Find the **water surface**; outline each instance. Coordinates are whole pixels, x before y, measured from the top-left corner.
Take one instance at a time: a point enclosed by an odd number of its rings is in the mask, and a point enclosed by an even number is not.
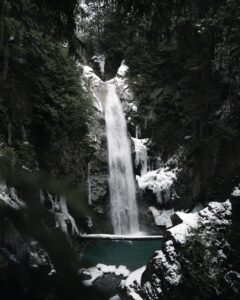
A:
[[[146,264],[149,259],[153,254],[155,250],[160,250],[162,245],[162,240],[128,241],[123,241],[101,240],[95,240],[90,242],[86,248],[82,259],[82,263],[83,267],[91,267],[101,263],[108,265],[114,265],[118,266],[120,265],[124,265],[130,270],[134,270],[141,267]]]

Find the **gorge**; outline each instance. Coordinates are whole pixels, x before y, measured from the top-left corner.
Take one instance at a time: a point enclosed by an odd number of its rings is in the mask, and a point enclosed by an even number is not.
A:
[[[4,300],[66,300],[239,300],[240,290],[240,70],[240,0],[198,1],[160,0],[60,0],[56,1],[38,0],[0,0],[0,297]]]

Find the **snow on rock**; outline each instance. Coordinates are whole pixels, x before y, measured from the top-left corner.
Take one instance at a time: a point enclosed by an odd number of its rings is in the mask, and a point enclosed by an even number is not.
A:
[[[146,266],[144,266],[132,272],[127,278],[127,279],[121,281],[120,286],[121,290],[123,290],[126,295],[127,293],[128,298],[134,300],[143,300],[143,299],[138,292],[141,290],[141,280],[143,272],[146,270]]]
[[[109,298],[109,300],[121,300],[121,298],[117,295],[112,296],[114,297]]]
[[[124,112],[127,114],[133,113],[133,114],[137,112],[137,106],[135,102],[134,101],[134,97],[132,92],[130,88],[129,87],[127,77],[128,66],[126,65],[124,61],[123,61],[117,72],[116,76],[112,80],[116,86],[116,90],[122,103]]]
[[[197,228],[198,224],[213,225],[217,226],[226,225],[231,225],[231,204],[229,200],[225,201],[227,202],[222,203],[214,202],[210,202],[208,206],[197,213],[192,213],[176,212],[172,219],[180,219],[181,224],[175,226],[168,230],[168,233],[174,241],[181,244],[185,243],[186,239],[191,232],[191,228]]]
[[[96,55],[92,57],[91,60],[95,63],[99,64],[100,71],[102,76],[104,75],[105,71],[105,65],[106,57],[103,55]]]
[[[169,232],[174,240],[179,243],[183,244],[186,240],[186,238],[189,232],[190,227],[188,225],[184,224],[180,224],[169,230]]]
[[[98,264],[97,266],[86,269],[80,269],[79,272],[83,277],[87,277],[87,279],[83,279],[82,281],[85,286],[92,286],[94,282],[96,279],[101,277],[105,274],[112,274],[116,276],[117,277],[127,278],[129,276],[130,272],[126,267],[127,266],[119,266],[119,267],[111,265]]]
[[[149,209],[150,210],[152,214],[156,225],[161,226],[165,226],[167,228],[171,227],[172,225],[171,217],[174,213],[174,209],[166,210],[159,210],[153,206],[150,206]]]
[[[167,285],[169,290],[174,286],[179,284],[181,280],[181,267],[177,259],[177,255],[172,241],[167,241],[165,245],[164,251],[156,251],[155,254],[148,264],[148,270],[143,274],[143,278],[142,287],[143,294],[145,295],[145,299],[159,299],[163,294],[163,290]],[[162,279],[164,275],[164,285]],[[153,269],[153,272],[149,271]]]
[[[200,222],[206,225],[231,225],[232,206],[229,200],[226,201],[222,203],[216,202],[210,202],[207,207],[199,212],[200,220]]]
[[[232,197],[236,198],[240,197],[240,191],[239,187],[235,187],[231,195]]]
[[[121,78],[126,77],[126,74],[129,68],[128,67],[125,63],[124,61],[123,61],[117,72],[117,76]]]
[[[103,276],[103,272],[101,271],[96,267],[91,267],[93,268],[85,269],[81,269],[79,270],[79,274],[83,276],[83,277],[87,277],[87,279],[82,280],[82,282],[85,286],[89,287],[92,286],[94,281],[98,278]]]
[[[144,191],[148,189],[152,191],[156,196],[158,204],[162,204],[168,202],[171,198],[171,189],[176,179],[176,169],[172,169],[172,170],[167,167],[163,167],[157,170],[148,172],[142,176],[136,176],[139,188]]]
[[[218,245],[217,257],[213,257],[218,263],[226,261],[226,253],[224,252],[226,241],[224,240],[216,242],[216,241],[211,234],[216,232],[216,228],[221,231],[223,230],[227,230],[231,224],[231,202],[228,200],[223,203],[213,202],[209,203],[207,207],[198,212],[192,213],[176,212],[172,217],[173,221],[177,221],[178,225],[167,230],[162,250],[155,252],[153,256],[149,261],[145,270],[142,275],[141,284],[137,288],[137,293],[141,295],[143,299],[154,300],[159,300],[171,298],[171,292],[177,289],[184,279],[182,276],[182,272],[179,258],[181,255],[181,251],[184,251],[184,244],[187,238],[192,234],[191,229],[194,228],[199,228],[201,241],[206,247],[206,249]],[[226,273],[225,280],[229,280],[230,284],[234,285],[236,280],[238,280],[238,274],[232,279]],[[214,266],[216,265],[214,262],[211,270],[215,272]],[[187,263],[184,260],[182,263]]]
[[[84,66],[83,69],[83,74],[84,78],[88,80],[89,83],[91,88],[97,88],[102,82],[102,80],[97,76],[92,68],[88,66]]]
[[[197,203],[193,209],[192,208],[191,213],[195,213],[200,211],[200,210],[204,209],[204,205],[203,207],[202,203]]]
[[[4,181],[0,182],[0,203],[9,206],[14,209],[18,210],[25,207],[26,205],[18,196],[16,189],[13,187],[7,187],[7,186]]]
[[[98,264],[96,267],[105,274],[115,274],[117,277],[122,276],[125,278],[126,277],[130,274],[130,272],[126,267],[121,265],[118,267],[111,265]]]
[[[103,82],[94,72],[94,71],[91,67],[87,66],[84,66],[83,69],[83,76],[84,78],[87,82],[92,92],[93,96],[93,104],[96,109],[100,112],[103,112],[103,107],[100,99],[101,93],[101,85]]]
[[[180,212],[176,212],[176,214],[182,222],[183,223],[187,225],[189,225],[193,227],[195,227],[197,224],[198,218],[198,214],[196,213],[190,213]]]
[[[132,138],[133,142],[134,142],[135,154],[135,166],[137,169],[140,165],[140,170],[141,176],[147,173],[147,163],[148,157],[147,152],[147,148],[146,144],[148,143],[148,139],[142,139]]]
[[[182,223],[168,230],[168,232],[173,239],[177,242],[181,244],[182,244],[186,241],[186,237],[187,237],[191,229],[191,228],[195,228],[197,226],[199,217],[197,213],[192,213],[176,212],[173,218],[177,219]]]
[[[40,246],[38,242],[33,240],[34,241],[31,241],[29,248],[29,256],[28,263],[30,267],[35,269],[40,267],[43,266],[48,268],[48,276],[51,276],[55,274],[57,272],[56,271],[52,262],[47,252],[42,248]]]

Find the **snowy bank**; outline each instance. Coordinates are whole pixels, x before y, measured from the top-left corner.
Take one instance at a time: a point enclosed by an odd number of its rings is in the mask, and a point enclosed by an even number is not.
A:
[[[85,286],[92,286],[95,280],[99,278],[104,276],[106,274],[111,274],[117,277],[126,278],[129,276],[130,272],[126,267],[127,266],[119,266],[119,267],[111,265],[98,264],[97,266],[86,269],[80,269],[78,273],[84,277],[87,277],[87,279],[83,279],[82,281]]]
[[[158,240],[163,238],[163,236],[161,235],[147,235],[143,232],[140,232],[133,235],[126,235],[108,234],[85,234],[83,233],[79,235],[79,238],[84,239],[92,239],[111,240]]]
[[[172,222],[171,218],[174,213],[174,209],[166,210],[159,210],[153,206],[150,206],[149,209],[150,210],[152,214],[156,225],[159,226],[163,226],[167,228],[171,227],[172,226]]]

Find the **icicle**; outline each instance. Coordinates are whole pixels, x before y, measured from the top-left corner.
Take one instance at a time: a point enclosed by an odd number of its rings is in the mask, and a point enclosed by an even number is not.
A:
[[[91,164],[89,161],[88,166],[88,204],[91,205],[92,205],[91,189]]]

